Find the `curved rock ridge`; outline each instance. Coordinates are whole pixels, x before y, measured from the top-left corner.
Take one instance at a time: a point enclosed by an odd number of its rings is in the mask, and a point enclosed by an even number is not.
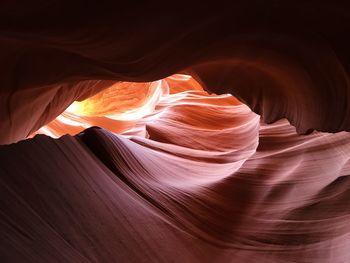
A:
[[[48,0],[27,2],[5,1],[0,6],[0,262],[97,262],[136,262],[329,263],[350,263],[349,189],[350,161],[350,37],[350,5],[344,1],[233,1],[229,4],[216,1],[210,4],[191,2],[170,4],[121,2]]]
[[[350,134],[344,131],[336,134],[316,132],[306,135],[299,135],[286,119],[267,125],[246,106],[230,95],[210,95],[199,88],[192,90],[181,90],[179,83],[188,88],[200,86],[190,76],[177,75],[172,78],[146,84],[132,84],[130,92],[114,93],[112,89],[97,94],[92,99],[76,103],[74,107],[62,115],[78,123],[107,125],[108,129],[114,125],[120,129],[112,131],[94,126],[84,130],[83,125],[77,128],[83,132],[75,136],[66,135],[56,139],[38,134],[33,138],[0,148],[1,196],[3,203],[0,216],[1,244],[0,253],[6,262],[245,262],[346,262],[350,259],[349,240],[348,177],[350,169]],[[112,97],[127,97],[134,92],[133,85],[142,85],[145,89],[133,107],[124,99],[125,107],[114,107]],[[57,119],[45,127],[58,136],[65,129],[73,132],[71,123],[63,123],[57,130]],[[97,111],[107,115],[97,117],[92,115],[95,106]],[[120,122],[130,123],[129,127],[118,126]],[[74,111],[81,113],[86,109],[88,115],[76,115]],[[145,115],[136,114],[142,108]]]
[[[136,5],[129,3],[113,3],[101,5],[98,1],[72,3],[68,1],[49,1],[44,4],[40,1],[19,6],[14,2],[9,1],[1,5],[0,16],[1,99],[0,104],[0,144],[8,144],[23,139],[58,116],[73,101],[86,98],[112,85],[95,80],[139,82],[155,81],[180,72],[191,74],[197,78],[207,90],[219,94],[231,93],[263,117],[264,122],[271,123],[285,117],[297,128],[298,133],[308,133],[314,130],[329,132],[350,131],[349,82],[348,76],[350,63],[349,42],[348,36],[350,21],[347,3],[310,1],[304,3],[286,2],[237,1],[229,4],[203,4],[188,3],[167,8],[151,3]]]

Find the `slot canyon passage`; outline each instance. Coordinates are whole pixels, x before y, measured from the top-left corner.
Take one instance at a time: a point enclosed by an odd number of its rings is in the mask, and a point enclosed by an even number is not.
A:
[[[211,4],[190,2],[146,3],[87,1],[3,1],[0,6],[0,262],[102,262],[187,262],[282,263],[286,262],[317,263],[350,263],[350,93],[349,79],[350,59],[350,5],[343,1],[234,1],[229,4],[218,1]]]

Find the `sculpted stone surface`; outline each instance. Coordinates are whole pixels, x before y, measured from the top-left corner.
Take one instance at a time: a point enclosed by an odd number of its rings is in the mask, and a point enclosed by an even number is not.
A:
[[[312,1],[295,3],[269,1],[248,3],[237,1],[230,4],[173,4],[171,8],[149,3],[136,5],[125,3],[104,4],[96,1],[41,1],[20,4],[11,1],[0,5],[0,261],[9,262],[264,262],[350,263],[350,208],[349,204],[350,192],[350,97],[349,76],[350,58],[349,45],[350,9],[346,3]]]

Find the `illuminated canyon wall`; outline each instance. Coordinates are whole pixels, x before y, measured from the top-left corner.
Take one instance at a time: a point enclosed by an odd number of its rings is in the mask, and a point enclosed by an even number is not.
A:
[[[350,92],[348,72],[350,59],[349,45],[350,9],[346,4],[309,2],[300,4],[256,1],[251,3],[237,2],[230,5],[174,4],[170,9],[151,4],[106,4],[91,2],[36,2],[19,5],[5,2],[0,10],[0,82],[1,86],[0,103],[0,258],[5,262],[303,262],[350,262],[350,208],[348,204],[350,196]]]

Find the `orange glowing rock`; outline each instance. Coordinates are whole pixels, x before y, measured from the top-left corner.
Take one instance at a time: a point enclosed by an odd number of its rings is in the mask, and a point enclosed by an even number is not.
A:
[[[118,82],[105,89],[93,96],[81,101],[75,101],[60,115],[54,120],[41,128],[31,136],[38,134],[45,134],[54,137],[58,137],[68,133],[73,135],[91,126],[100,126],[116,133],[122,133],[130,130],[135,127],[136,123],[144,117],[153,113],[159,102],[168,99],[175,101],[186,96],[181,95],[178,97],[173,94],[189,91],[196,91],[202,93],[210,98],[210,95],[203,91],[202,87],[195,79],[188,75],[180,74],[176,74],[164,79],[152,82],[140,83],[122,82]],[[216,103],[213,99],[211,103]]]

